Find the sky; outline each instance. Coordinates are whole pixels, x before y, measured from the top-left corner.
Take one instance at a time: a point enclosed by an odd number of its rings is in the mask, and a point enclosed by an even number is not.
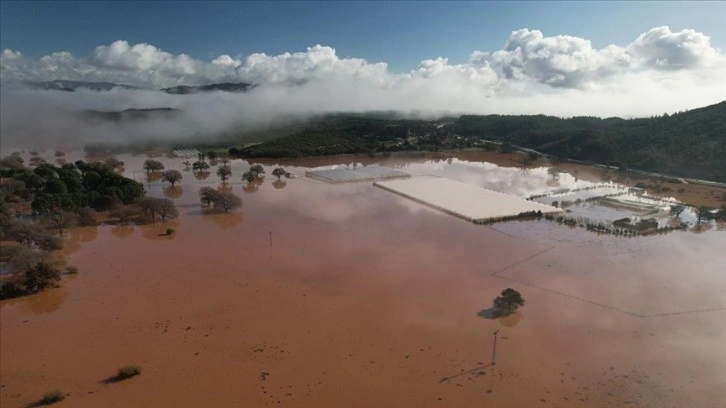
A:
[[[447,114],[547,114],[559,116],[644,117],[704,106],[726,100],[726,2],[338,2],[1,2],[0,7],[0,128],[3,138],[69,137],[70,132],[89,139],[211,133],[232,128],[265,126],[284,117],[302,117],[334,111],[396,111],[414,117],[435,117]],[[70,111],[171,107],[184,111],[185,119],[136,129],[91,128],[71,117]],[[143,89],[67,93],[33,90],[21,85],[26,81],[46,81],[59,79],[112,82],[136,86]],[[159,88],[181,85],[200,85],[220,82],[248,82],[258,86],[242,94],[216,93],[180,97],[158,92]],[[48,121],[38,121],[40,111]]]
[[[666,25],[675,31],[692,28],[709,35],[714,46],[726,50],[726,26],[722,23],[726,12],[726,2],[665,2],[645,1],[623,2],[384,2],[73,2],[19,2],[3,1],[0,5],[0,48],[15,50],[36,58],[58,51],[68,51],[77,56],[87,56],[96,46],[123,39],[132,44],[148,43],[173,54],[184,53],[196,59],[210,60],[220,55],[242,56],[257,53],[276,54],[301,51],[318,43],[335,48],[340,56],[362,58],[372,62],[387,62],[392,72],[404,72],[415,68],[421,60],[444,57],[455,63],[465,62],[473,50],[493,50],[501,47],[509,33],[522,28],[538,29],[547,35],[565,34],[589,39],[597,49],[612,44],[624,46],[650,28]]]

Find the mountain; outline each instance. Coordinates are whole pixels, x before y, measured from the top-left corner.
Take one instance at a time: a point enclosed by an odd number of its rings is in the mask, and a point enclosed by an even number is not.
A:
[[[25,82],[30,86],[38,89],[66,91],[71,92],[81,88],[96,91],[108,91],[114,88],[131,89],[140,89],[127,85],[105,82],[94,82],[82,81],[60,80],[52,80],[54,81],[38,82]]]
[[[30,81],[25,82],[25,84],[37,89],[73,92],[79,89],[86,89],[96,91],[108,91],[115,88],[128,89],[147,89],[145,88],[107,82],[98,82],[63,80],[53,80],[44,82]],[[252,89],[254,85],[243,82],[237,83],[217,83],[199,86],[191,86],[183,85],[167,88],[160,89],[160,91],[172,94],[177,94],[181,95],[217,91],[238,93],[236,92],[244,92]]]
[[[231,154],[243,157],[295,157],[334,154],[410,150],[425,151],[474,147],[494,148],[490,141],[532,149],[564,160],[570,159],[685,177],[726,182],[726,101],[714,105],[675,114],[636,119],[584,117],[563,118],[541,115],[464,115],[457,118],[435,121],[423,121],[361,117],[351,115],[317,121],[284,137],[245,147],[229,149]]]
[[[179,86],[160,89],[165,92],[172,94],[187,94],[218,91],[229,92],[244,92],[252,88],[254,86],[248,83],[241,82],[239,83],[219,83],[201,86]]]
[[[82,111],[80,115],[83,119],[103,121],[113,121],[117,122],[122,121],[145,120],[152,119],[172,119],[178,116],[183,111],[173,108],[152,108],[148,109],[128,109],[121,111],[100,111],[90,110]]]

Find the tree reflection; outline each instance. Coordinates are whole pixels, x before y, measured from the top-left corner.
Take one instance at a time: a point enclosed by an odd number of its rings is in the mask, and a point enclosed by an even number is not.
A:
[[[282,180],[277,180],[272,183],[272,184],[275,189],[281,189],[287,186],[287,182]]]
[[[1,303],[2,307],[9,305],[16,305],[18,310],[22,313],[36,315],[51,313],[59,309],[68,297],[70,290],[61,280],[61,286],[58,288],[48,289],[40,293],[34,295],[5,300]],[[69,278],[65,276],[64,280]]]
[[[210,175],[212,173],[204,171],[199,171],[201,172],[194,172],[194,177],[198,180],[203,180],[207,179]]]
[[[248,183],[246,184],[248,185],[243,186],[243,191],[247,193],[253,193],[258,191],[260,186],[264,183],[264,179],[260,178],[257,179]]]
[[[110,229],[112,230],[111,231],[112,235],[122,239],[127,237],[131,235],[134,231],[134,229],[132,226],[124,225],[117,225]]]
[[[213,212],[203,215],[202,219],[205,221],[209,221],[213,222],[216,226],[222,229],[229,229],[234,227],[241,223],[244,219],[242,211],[237,211],[235,212],[223,213]]]
[[[64,242],[62,252],[66,255],[71,254],[79,250],[83,243],[95,240],[97,236],[97,226],[86,226],[84,227],[78,227],[70,231],[70,235]]]
[[[147,172],[145,176],[145,180],[149,183],[154,182],[161,180],[162,176],[162,172]]]
[[[164,187],[163,192],[164,196],[171,199],[176,199],[182,196],[183,194],[183,190],[184,189],[179,186],[169,186],[165,188]]]

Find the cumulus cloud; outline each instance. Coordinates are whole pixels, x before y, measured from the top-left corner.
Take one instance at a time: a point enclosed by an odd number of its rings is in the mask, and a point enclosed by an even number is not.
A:
[[[705,67],[709,67],[724,62],[724,56],[717,50],[711,46],[709,37],[690,29],[685,29],[679,32],[672,32],[666,25],[649,30],[641,35],[626,49],[644,65],[659,69],[674,70]]]
[[[17,136],[18,140],[41,134],[57,137],[72,133],[83,135],[84,140],[159,136],[180,137],[268,125],[284,116],[302,116],[333,111],[394,111],[431,117],[445,113],[586,115],[633,117],[660,114],[712,104],[726,99],[726,59],[723,53],[711,45],[708,36],[693,30],[672,31],[667,27],[655,27],[628,44],[595,48],[589,40],[566,35],[548,36],[537,30],[523,29],[512,32],[499,50],[473,51],[468,61],[454,64],[444,56],[423,60],[415,68],[403,73],[392,73],[385,62],[372,62],[359,58],[340,57],[333,47],[317,45],[298,52],[269,55],[262,53],[240,56],[221,55],[209,61],[198,60],[184,54],[174,55],[149,44],[130,44],[123,40],[99,46],[87,57],[79,58],[68,52],[60,51],[35,59],[26,57],[17,50],[5,49],[0,56],[1,97],[0,124],[4,140]],[[184,111],[184,118],[132,128],[128,125],[95,129],[68,119],[68,112],[86,109],[114,110],[173,106]],[[8,85],[13,80],[50,80],[55,79],[103,81],[139,86],[151,90],[62,93],[35,91]],[[222,93],[176,96],[152,90],[164,87],[241,81],[258,84],[252,91],[239,94]],[[41,112],[55,120],[42,122],[28,112]]]

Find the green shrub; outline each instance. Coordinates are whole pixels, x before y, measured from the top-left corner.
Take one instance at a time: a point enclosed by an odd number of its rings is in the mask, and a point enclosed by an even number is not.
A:
[[[43,395],[43,396],[40,402],[44,405],[50,405],[63,400],[65,399],[65,394],[63,391],[59,390],[54,390],[56,391],[49,392]]]
[[[142,372],[139,366],[132,365],[122,367],[118,370],[116,378],[119,380],[123,380],[131,378],[140,374]]]
[[[171,235],[175,233],[175,230],[172,228],[168,228],[166,231],[166,235]]]

